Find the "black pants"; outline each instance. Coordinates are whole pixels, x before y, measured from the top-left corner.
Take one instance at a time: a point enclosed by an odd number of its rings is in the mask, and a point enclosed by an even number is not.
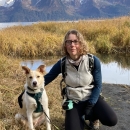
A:
[[[94,121],[98,119],[99,119],[102,124],[105,125],[109,126],[113,126],[117,124],[117,117],[116,115],[110,106],[100,97],[99,98],[97,102],[93,108],[93,112],[92,119]],[[83,103],[75,104],[74,103],[74,108],[70,110],[68,110],[66,111],[65,124],[65,130],[84,130],[84,123],[82,119],[82,117],[84,114],[84,110],[86,105],[84,101]]]

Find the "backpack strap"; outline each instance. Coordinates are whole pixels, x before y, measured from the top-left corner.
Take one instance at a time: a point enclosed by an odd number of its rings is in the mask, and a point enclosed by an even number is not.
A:
[[[65,82],[64,80],[67,74],[66,69],[66,65],[65,67],[66,63],[66,57],[62,57],[64,58],[61,58],[61,67],[62,79],[60,83],[61,95],[64,100],[64,96],[65,90],[62,86],[63,86],[62,83]],[[63,93],[63,91],[64,91],[64,92]]]
[[[88,53],[87,56],[88,54],[89,62],[89,71],[92,73],[94,66],[94,59],[93,55]]]
[[[65,79],[65,78],[67,74],[66,69],[66,65],[65,67],[66,63],[66,57],[63,57],[61,60],[61,71],[63,79]]]

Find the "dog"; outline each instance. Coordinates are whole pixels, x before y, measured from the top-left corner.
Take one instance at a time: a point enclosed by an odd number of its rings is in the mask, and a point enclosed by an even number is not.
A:
[[[25,89],[23,93],[18,97],[18,101],[20,108],[19,112],[15,115],[15,122],[17,123],[21,123],[24,125],[26,125],[29,130],[35,130],[36,127],[41,125],[45,120],[46,124],[46,128],[47,130],[51,130],[50,118],[48,104],[48,99],[45,88],[44,87],[44,75],[46,66],[44,65],[40,65],[36,70],[32,70],[30,69],[26,66],[22,66],[22,68],[25,72],[26,76],[26,82],[24,86]]]

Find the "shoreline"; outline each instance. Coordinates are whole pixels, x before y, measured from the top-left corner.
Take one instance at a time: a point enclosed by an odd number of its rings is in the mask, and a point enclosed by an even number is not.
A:
[[[105,98],[105,99],[107,102],[113,109],[117,115],[118,119],[118,122],[116,126],[110,127],[105,126],[101,125],[100,128],[100,130],[128,130],[130,121],[130,86],[126,85],[118,84],[109,84],[103,83],[102,88],[102,93]]]
[[[103,82],[102,85],[112,85],[119,86],[123,87],[130,88],[130,85],[126,84],[120,84],[116,83],[118,84],[114,83],[107,83]]]

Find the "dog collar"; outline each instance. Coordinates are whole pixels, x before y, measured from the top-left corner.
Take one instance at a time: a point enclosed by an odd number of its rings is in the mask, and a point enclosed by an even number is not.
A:
[[[31,89],[28,85],[27,88],[28,89],[32,91],[38,90],[36,89]]]
[[[28,85],[27,88],[28,89],[31,91],[34,91],[38,89],[31,89]],[[42,88],[40,88],[40,89],[42,93],[44,89]]]

